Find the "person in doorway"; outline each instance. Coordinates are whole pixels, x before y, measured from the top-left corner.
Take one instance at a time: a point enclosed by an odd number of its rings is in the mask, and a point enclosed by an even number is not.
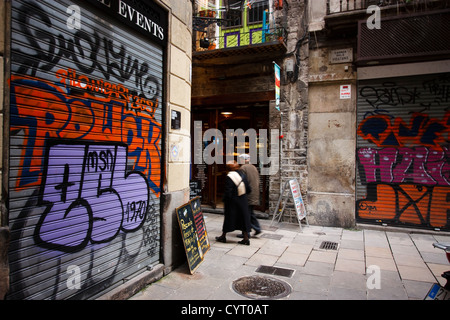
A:
[[[240,169],[246,176],[250,185],[251,191],[248,195],[249,210],[250,214],[251,222],[251,228],[255,230],[254,236],[259,235],[262,231],[260,224],[254,212],[254,206],[259,205],[260,199],[260,178],[258,170],[254,165],[250,163],[250,155],[246,154],[242,154],[237,158],[242,159],[243,163],[240,168]],[[238,235],[241,237],[243,235]]]
[[[229,171],[225,179],[224,190],[224,220],[222,230],[222,234],[220,237],[216,237],[216,240],[220,242],[226,242],[226,233],[237,230],[241,230],[243,234],[243,240],[239,241],[238,244],[249,245],[250,243],[249,238],[249,234],[251,230],[250,218],[250,214],[248,210],[248,204],[247,193],[251,191],[251,190],[246,177],[244,173],[239,170],[239,166],[235,160],[227,162],[227,170]]]

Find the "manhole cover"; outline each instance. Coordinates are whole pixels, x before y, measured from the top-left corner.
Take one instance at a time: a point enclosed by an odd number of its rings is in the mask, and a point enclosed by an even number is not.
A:
[[[339,243],[328,241],[323,241],[320,246],[319,248],[321,249],[330,250],[337,250],[338,244]]]
[[[255,299],[265,300],[266,299],[277,299],[288,296],[291,292],[291,286],[287,283],[283,281],[276,279],[268,277],[260,276],[249,276],[247,277],[243,277],[237,280],[233,281],[232,287],[235,292],[248,298]]]

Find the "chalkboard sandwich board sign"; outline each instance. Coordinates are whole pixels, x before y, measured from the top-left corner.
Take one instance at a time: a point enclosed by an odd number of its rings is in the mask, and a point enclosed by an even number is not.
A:
[[[203,216],[200,204],[199,198],[195,198],[188,203],[176,209],[177,216],[182,236],[182,238],[191,274],[193,274],[202,262],[205,254],[210,248]]]
[[[190,201],[191,206],[194,218],[196,229],[203,255],[210,249],[210,246],[207,234],[206,227],[201,206],[201,199],[200,197],[196,197]]]

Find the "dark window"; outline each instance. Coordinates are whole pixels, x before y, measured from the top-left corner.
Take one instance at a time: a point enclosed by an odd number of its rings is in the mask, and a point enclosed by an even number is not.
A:
[[[225,2],[226,4],[226,9],[227,10],[222,13],[222,19],[223,19],[227,20],[226,27],[232,27],[241,26],[242,24],[243,2],[242,0],[229,0]]]
[[[264,0],[262,1],[254,2],[251,6],[251,8],[248,8],[248,24],[261,23],[263,20],[263,12],[269,8],[268,0]]]

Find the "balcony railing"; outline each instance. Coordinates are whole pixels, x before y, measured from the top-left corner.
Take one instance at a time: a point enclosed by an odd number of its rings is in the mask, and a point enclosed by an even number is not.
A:
[[[363,10],[367,9],[370,5],[376,5],[380,7],[388,7],[390,6],[394,8],[409,7],[413,10],[420,9],[430,9],[434,7],[438,7],[441,2],[444,6],[447,1],[437,0],[416,0],[412,1],[404,0],[327,0],[327,15],[358,10]]]
[[[260,27],[258,28],[253,28],[246,32],[239,28],[225,29],[220,36],[206,37],[206,36],[196,41],[196,51],[204,51],[222,49],[231,48],[248,47],[256,45],[263,45],[265,44],[270,45],[282,43],[286,45],[287,34],[286,29],[277,27],[279,28],[265,29]]]
[[[328,0],[327,3],[327,14],[330,14],[351,11],[365,9],[367,9],[368,6],[372,4],[378,5],[381,1],[359,0]]]

